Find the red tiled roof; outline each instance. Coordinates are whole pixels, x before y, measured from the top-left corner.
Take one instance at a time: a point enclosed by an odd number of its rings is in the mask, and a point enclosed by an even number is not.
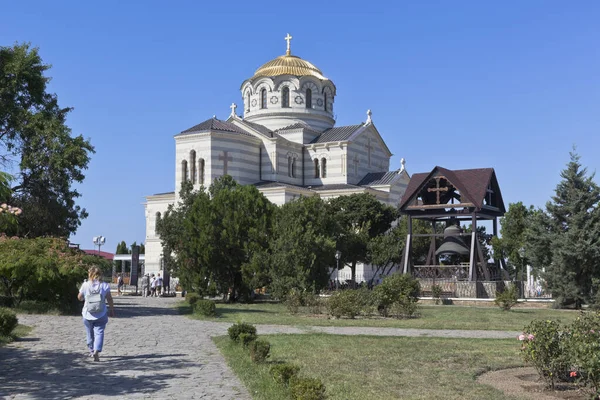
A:
[[[114,254],[109,252],[94,250],[84,250],[86,249],[82,250],[82,251],[89,255],[93,255],[98,256],[104,258],[108,260],[113,260],[114,256]]]

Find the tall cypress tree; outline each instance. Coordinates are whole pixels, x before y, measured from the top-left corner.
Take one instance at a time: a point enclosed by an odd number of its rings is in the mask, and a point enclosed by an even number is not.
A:
[[[545,216],[540,215],[533,219],[532,231],[543,233],[547,246],[532,247],[531,252],[549,251],[552,255],[534,254],[533,259],[550,261],[546,268],[546,278],[550,289],[559,305],[575,304],[576,308],[580,308],[582,304],[590,301],[594,295],[592,282],[600,276],[600,188],[593,180],[595,174],[587,175],[587,169],[582,167],[579,156],[571,151],[571,159],[561,174],[562,179],[557,186],[552,200],[547,203]]]

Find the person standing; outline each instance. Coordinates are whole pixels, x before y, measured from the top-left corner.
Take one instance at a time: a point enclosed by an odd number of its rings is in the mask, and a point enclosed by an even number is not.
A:
[[[150,293],[150,297],[155,297],[156,293],[156,278],[154,274],[152,274],[150,280],[150,288],[151,292]]]
[[[163,279],[162,278],[160,274],[160,273],[157,274],[156,283],[156,287],[157,297],[161,297]]]
[[[122,294],[122,288],[124,284],[124,280],[123,279],[122,274],[119,273],[117,277],[117,296],[121,296]]]
[[[143,297],[147,297],[149,292],[150,280],[149,275],[147,274],[145,274],[142,279],[142,287]]]
[[[102,282],[100,269],[97,267],[91,267],[88,271],[88,280],[82,284],[78,294],[78,300],[85,302],[82,311],[83,321],[86,332],[87,344],[89,351],[90,357],[93,357],[94,361],[99,361],[99,355],[103,348],[105,327],[108,322],[108,315],[114,318],[114,303],[110,291],[110,284]],[[109,310],[107,310],[106,301],[108,300]]]

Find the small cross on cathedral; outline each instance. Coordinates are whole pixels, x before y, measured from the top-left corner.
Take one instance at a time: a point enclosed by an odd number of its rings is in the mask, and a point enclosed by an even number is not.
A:
[[[290,47],[290,43],[292,38],[292,36],[288,33],[286,37],[283,39],[287,41],[287,46],[286,55],[290,55],[291,53]]]
[[[235,116],[236,115],[236,111],[237,105],[234,103],[232,103],[230,107],[231,109],[231,116]]]

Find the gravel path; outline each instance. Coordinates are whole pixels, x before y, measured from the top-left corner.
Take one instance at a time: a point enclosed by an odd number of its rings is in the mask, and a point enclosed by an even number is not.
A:
[[[19,315],[19,323],[35,327],[28,337],[0,349],[0,397],[7,399],[63,399],[67,398],[88,399],[119,398],[231,399],[244,400],[251,398],[246,389],[228,367],[210,337],[226,334],[229,323],[192,320],[178,314],[172,305],[179,299],[127,297],[115,297],[117,318],[111,318],[106,329],[105,346],[99,363],[93,363],[87,355],[82,317],[36,315]],[[351,335],[457,337],[472,338],[515,338],[518,332],[409,329],[354,327],[296,327],[276,325],[258,325],[258,334],[285,333],[320,333]]]

